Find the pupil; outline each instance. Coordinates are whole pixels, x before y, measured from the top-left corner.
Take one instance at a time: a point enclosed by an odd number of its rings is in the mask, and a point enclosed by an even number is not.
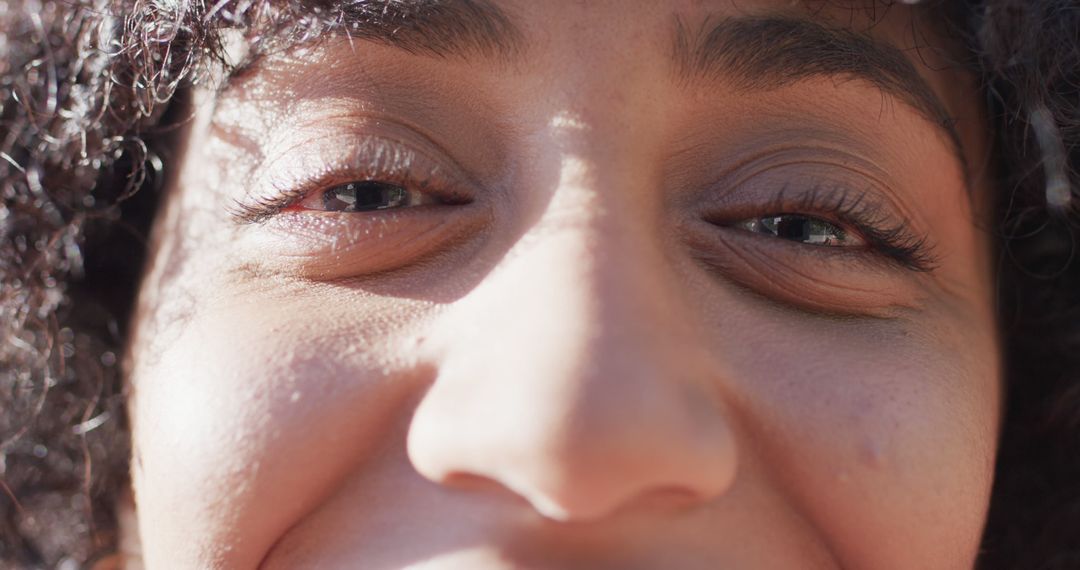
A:
[[[779,237],[795,241],[807,241],[810,237],[811,224],[807,218],[792,216],[785,216],[777,219],[775,234]]]
[[[828,222],[811,217],[794,215],[779,215],[759,219],[758,230],[787,240],[814,245],[829,245],[841,242],[846,238],[843,230]]]
[[[405,204],[407,196],[405,189],[400,186],[388,183],[376,181],[362,181],[348,184],[330,189],[324,193],[323,202],[327,210],[338,211],[368,211],[385,209],[397,207]]]

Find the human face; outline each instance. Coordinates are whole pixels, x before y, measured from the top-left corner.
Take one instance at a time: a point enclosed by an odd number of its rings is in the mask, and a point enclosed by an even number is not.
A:
[[[263,58],[218,94],[199,93],[179,173],[157,225],[155,253],[142,288],[130,358],[133,486],[143,555],[149,568],[402,568],[491,570],[514,568],[970,568],[975,559],[991,486],[999,415],[1000,383],[988,239],[978,229],[984,132],[971,78],[949,67],[939,48],[934,23],[908,7],[870,10],[777,1],[594,2],[505,0],[480,10],[455,1],[386,28],[360,21],[350,34]]]

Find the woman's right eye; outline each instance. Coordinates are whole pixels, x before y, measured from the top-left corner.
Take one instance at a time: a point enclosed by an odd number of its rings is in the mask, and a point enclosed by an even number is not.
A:
[[[414,206],[439,202],[426,194],[409,189],[397,183],[377,180],[362,180],[336,186],[314,193],[298,203],[299,208],[331,212],[365,212]]]

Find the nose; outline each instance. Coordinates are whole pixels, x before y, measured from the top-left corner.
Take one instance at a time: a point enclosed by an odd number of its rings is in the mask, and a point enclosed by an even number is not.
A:
[[[541,515],[559,521],[599,520],[625,508],[659,503],[683,508],[718,498],[731,486],[736,474],[736,445],[717,387],[725,373],[694,334],[660,250],[636,224],[618,223],[618,211],[560,205],[558,196],[544,216],[479,286],[442,316],[432,340],[439,349],[437,375],[416,409],[408,434],[408,455],[416,471],[442,486],[479,478],[520,495]]]

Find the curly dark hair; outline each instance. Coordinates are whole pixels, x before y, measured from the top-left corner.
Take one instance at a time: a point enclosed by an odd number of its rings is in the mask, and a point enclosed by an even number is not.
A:
[[[116,501],[127,484],[128,445],[120,363],[150,225],[170,161],[173,131],[187,118],[186,94],[215,69],[229,71],[223,37],[239,31],[252,47],[248,58],[280,46],[331,35],[343,10],[382,26],[400,27],[410,20],[391,0],[221,0],[0,0],[0,329],[0,567],[87,567],[116,551]],[[995,211],[991,228],[998,253],[999,320],[1004,341],[1007,400],[993,495],[979,568],[1080,568],[1080,271],[1075,253],[1080,216],[1072,191],[1080,179],[1080,3],[1075,0],[938,0],[923,2],[967,48],[966,59],[957,62],[981,77],[994,144]],[[860,0],[864,6],[887,7],[888,0]]]

